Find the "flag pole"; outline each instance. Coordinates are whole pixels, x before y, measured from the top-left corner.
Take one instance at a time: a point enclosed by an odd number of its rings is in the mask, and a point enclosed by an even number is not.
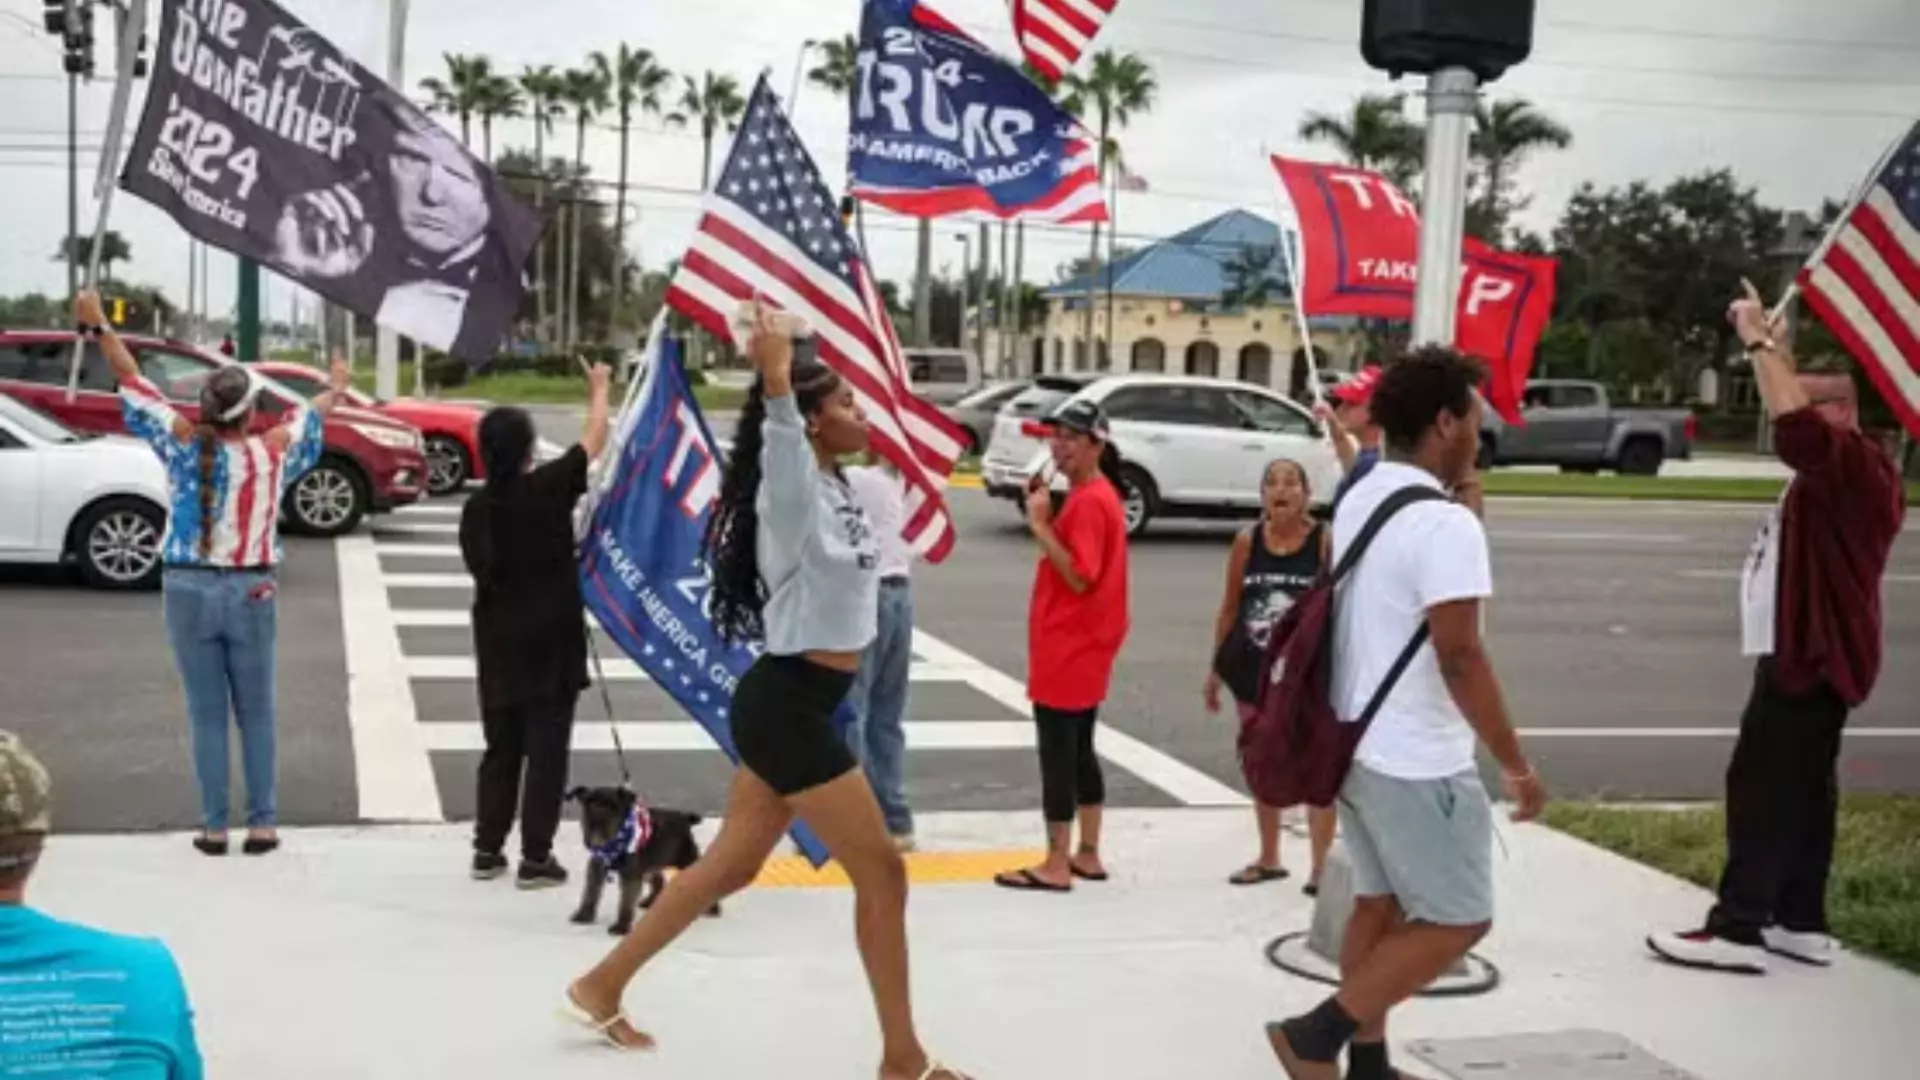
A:
[[[103,240],[110,217],[120,163],[121,149],[137,65],[139,41],[145,30],[148,0],[131,0],[129,12],[119,27],[116,62],[116,83],[95,182],[97,211],[83,284],[89,291],[97,285],[104,246]],[[85,353],[86,338],[77,335],[72,352],[65,400],[69,405],[75,401]]]
[[[1802,265],[1802,270],[1815,265],[1824,259],[1830,252],[1847,222],[1864,202],[1893,157],[1909,138],[1913,137],[1915,128],[1911,128],[1892,140],[1861,183],[1857,187],[1846,206],[1829,227],[1821,242]],[[1797,273],[1769,315],[1769,323],[1780,320],[1800,295],[1799,274]]]

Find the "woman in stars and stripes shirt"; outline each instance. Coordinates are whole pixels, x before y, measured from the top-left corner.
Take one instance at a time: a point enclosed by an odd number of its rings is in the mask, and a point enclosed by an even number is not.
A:
[[[233,365],[216,370],[200,389],[197,423],[182,417],[141,373],[134,357],[108,326],[97,295],[86,291],[75,302],[81,333],[98,341],[115,373],[127,428],[151,446],[169,476],[170,514],[162,551],[165,624],[186,695],[196,774],[201,792],[203,828],[193,845],[205,855],[226,855],[229,808],[228,757],[229,712],[240,732],[247,797],[247,854],[265,854],[277,848],[274,648],[277,616],[275,571],[282,555],[276,520],[284,491],[317,461],[323,442],[323,420],[347,382],[347,364],[337,356],[332,363],[332,392],[297,410],[286,423],[260,434],[250,433],[259,384],[247,369]]]

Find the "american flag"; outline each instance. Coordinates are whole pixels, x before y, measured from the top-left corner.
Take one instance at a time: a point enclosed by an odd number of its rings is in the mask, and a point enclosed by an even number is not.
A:
[[[1839,224],[1797,279],[1809,304],[1861,364],[1911,434],[1920,439],[1920,124],[1916,124],[1887,158],[1856,207]]]
[[[870,423],[873,449],[901,471],[908,487],[906,541],[932,563],[948,555],[956,538],[942,493],[965,446],[963,434],[938,411],[911,393],[903,353],[869,271],[838,215],[836,204],[764,77],[755,88],[728,161],[705,200],[701,222],[669,291],[668,303],[716,336],[729,337],[740,304],[758,295],[784,311],[803,317],[812,329],[820,358],[851,383]]]
[[[1029,63],[1051,81],[1058,81],[1078,62],[1120,0],[1012,0],[1015,34]]]

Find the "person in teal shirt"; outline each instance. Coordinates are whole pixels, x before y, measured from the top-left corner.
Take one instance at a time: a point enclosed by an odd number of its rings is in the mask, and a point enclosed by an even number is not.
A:
[[[50,826],[51,785],[48,772],[13,733],[0,731],[0,1019],[0,1077],[31,1077],[35,1080],[200,1080],[204,1075],[183,978],[169,950],[159,941],[117,935],[55,919],[26,905],[27,883],[43,853]]]

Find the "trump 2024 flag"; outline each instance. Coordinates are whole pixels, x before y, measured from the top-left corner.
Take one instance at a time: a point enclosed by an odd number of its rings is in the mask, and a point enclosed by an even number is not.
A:
[[[289,279],[426,345],[475,362],[490,359],[510,328],[523,297],[522,268],[542,229],[537,214],[511,196],[499,178],[455,137],[397,92],[270,0],[171,0],[163,5],[161,35],[143,114],[121,178],[124,189],[166,212],[186,231],[210,245],[262,263]]]
[[[649,364],[614,432],[613,456],[594,491],[578,554],[585,605],[605,633],[737,763],[730,722],[731,698],[739,680],[760,653],[756,645],[725,642],[707,615],[711,579],[702,539],[721,486],[724,458],[690,390],[680,361],[662,347],[664,318],[657,322]],[[791,834],[816,868],[827,860],[823,845],[801,824]],[[849,718],[844,702],[835,722],[843,731]]]

